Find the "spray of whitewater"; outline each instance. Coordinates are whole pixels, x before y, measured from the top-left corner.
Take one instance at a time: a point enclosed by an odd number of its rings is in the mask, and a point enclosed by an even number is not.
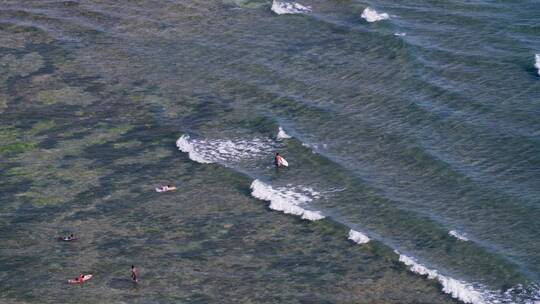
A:
[[[270,202],[269,208],[278,211],[288,214],[291,214],[299,216],[303,219],[314,221],[326,218],[321,212],[305,209],[307,203],[311,202],[315,198],[317,197],[318,193],[312,189],[307,187],[303,187],[287,188],[283,187],[275,188],[258,180],[254,180],[251,185],[252,196],[258,199]]]
[[[287,2],[274,0],[272,4],[271,10],[275,13],[279,15],[288,14],[302,14],[311,12],[311,7],[302,5],[294,2],[290,3]]]
[[[417,263],[415,259],[399,253],[398,250],[394,252],[399,255],[399,261],[408,266],[410,271],[418,274],[427,276],[430,279],[436,279],[442,286],[442,291],[465,303],[478,304],[484,304],[488,303],[485,297],[481,292],[477,290],[471,285],[465,282],[461,281],[442,275],[436,270],[430,269],[421,264]]]
[[[225,165],[230,165],[244,161],[260,159],[268,156],[268,151],[272,151],[276,149],[276,143],[270,139],[266,138],[238,139],[229,139],[225,140],[217,139],[193,139],[188,135],[182,135],[176,142],[176,146],[183,152],[187,153],[190,159],[196,162],[205,164],[212,163],[219,163]]]
[[[287,134],[281,126],[279,126],[278,131],[276,138],[276,139],[281,140],[293,138],[288,134]]]
[[[369,237],[362,233],[351,229],[349,232],[348,239],[351,240],[356,243],[360,244],[364,244],[369,242],[370,241]]]
[[[362,13],[360,17],[366,20],[366,21],[371,23],[379,21],[388,19],[390,18],[388,14],[386,13],[379,13],[375,10],[370,8],[371,7],[366,7]]]

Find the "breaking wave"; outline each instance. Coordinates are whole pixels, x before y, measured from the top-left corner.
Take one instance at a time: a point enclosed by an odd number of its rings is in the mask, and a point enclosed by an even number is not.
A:
[[[183,152],[188,153],[190,159],[197,162],[205,164],[212,163],[220,163],[225,165],[251,159],[256,159],[268,156],[269,151],[273,151],[276,147],[276,143],[269,139],[263,138],[254,138],[250,140],[242,139],[230,139],[226,140],[212,139],[193,139],[188,135],[182,135],[176,142],[176,146]]]
[[[293,2],[291,3],[279,1],[274,0],[272,4],[271,10],[275,13],[279,15],[286,14],[300,14],[307,13],[311,12],[311,7],[307,6],[304,6],[298,3]]]
[[[360,244],[364,244],[369,242],[370,241],[369,237],[368,237],[362,233],[359,232],[351,229],[349,232],[348,239],[351,240],[356,243]]]
[[[281,126],[280,126],[278,130],[278,132],[276,138],[279,140],[288,139],[292,138],[291,136],[287,134]]]
[[[308,187],[295,187],[287,188],[283,187],[275,188],[256,179],[252,183],[250,187],[252,196],[261,200],[268,201],[270,202],[269,208],[277,211],[281,211],[287,214],[291,214],[299,216],[303,219],[314,221],[323,219],[325,217],[321,212],[304,209],[305,205],[310,202],[315,198],[318,198],[318,192]]]
[[[386,13],[379,13],[375,10],[368,7],[366,7],[362,13],[360,17],[366,20],[366,21],[370,23],[388,19],[391,17]]]
[[[442,291],[465,303],[480,304],[484,304],[489,303],[483,294],[468,283],[451,278],[440,274],[435,270],[429,269],[423,265],[416,262],[414,259],[395,251],[399,256],[399,261],[408,266],[410,271],[418,274],[427,276],[430,279],[437,279],[442,286]]]
[[[460,233],[455,230],[451,230],[450,232],[449,230],[449,235],[450,235],[462,241],[469,241],[469,240],[464,234]]]

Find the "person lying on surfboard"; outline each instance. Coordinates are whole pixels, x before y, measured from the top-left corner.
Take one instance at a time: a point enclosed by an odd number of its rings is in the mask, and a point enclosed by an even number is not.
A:
[[[74,234],[70,234],[69,236],[65,237],[59,237],[58,239],[62,241],[72,241],[76,239],[74,236]]]
[[[161,186],[155,189],[157,193],[158,192],[164,192],[175,191],[177,188],[174,186],[168,185],[164,185],[166,186]]]
[[[80,276],[73,278],[75,279],[68,281],[71,283],[80,283],[84,282],[84,275],[82,274],[78,275]]]
[[[89,280],[94,276],[90,274],[84,275],[82,274],[77,277],[73,279],[69,279],[68,282],[70,284],[81,284]]]

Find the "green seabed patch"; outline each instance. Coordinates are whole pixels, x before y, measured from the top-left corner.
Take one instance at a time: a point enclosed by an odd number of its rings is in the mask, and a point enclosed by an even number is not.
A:
[[[113,148],[116,149],[127,149],[132,148],[139,147],[143,144],[140,141],[136,140],[132,140],[128,141],[116,143],[113,144]]]
[[[229,4],[235,5],[243,8],[252,9],[260,8],[268,5],[268,1],[252,0],[224,0],[224,3]]]
[[[18,152],[8,159],[14,166],[5,171],[5,176],[18,185],[27,184],[26,190],[15,195],[17,201],[21,202],[28,201],[37,206],[53,205],[60,204],[75,200],[77,196],[91,189],[100,185],[100,178],[110,173],[110,170],[104,167],[97,166],[93,160],[83,157],[85,149],[118,140],[127,132],[132,129],[131,125],[123,124],[115,127],[107,124],[99,124],[94,128],[89,129],[79,128],[72,128],[69,132],[91,131],[81,138],[60,140],[52,149],[41,149],[37,147],[43,136],[36,135],[52,129],[56,126],[55,121],[41,121],[34,124],[31,129],[25,131],[14,127],[5,127],[0,129],[0,139],[8,144],[1,146],[0,151],[7,151],[12,154]],[[17,138],[27,138],[28,142],[21,143]]]
[[[67,168],[62,168],[56,167],[50,172],[37,172],[32,174],[32,185],[29,190],[22,193],[17,194],[18,198],[31,201],[36,206],[52,205],[74,200],[77,195],[99,185],[99,178],[104,172],[98,169],[94,170],[89,169],[88,166],[79,165],[75,165]]]
[[[40,121],[34,124],[29,132],[32,135],[36,135],[45,131],[47,131],[51,129],[56,126],[56,123],[52,120],[49,120],[45,121]]]
[[[16,153],[20,153],[28,151],[35,149],[36,145],[35,143],[29,142],[24,142],[20,141],[22,142],[10,143],[12,144],[2,145],[0,148],[0,153],[5,153],[9,154]]]
[[[7,104],[8,102],[6,97],[1,95],[0,96],[0,114],[3,113],[8,106]]]
[[[0,47],[14,49],[24,49],[28,43],[50,43],[53,39],[46,33],[34,27],[28,26],[24,26],[9,24],[3,23],[5,24],[0,24]]]
[[[25,135],[21,130],[11,126],[0,126],[0,154],[8,155],[8,156],[25,152],[33,150],[37,147],[37,143],[33,140],[22,135]]]
[[[157,148],[155,149],[148,149],[142,152],[137,154],[119,158],[119,159],[114,161],[114,165],[132,165],[137,164],[141,165],[145,164],[151,164],[157,162],[161,159],[169,157],[173,154],[169,149],[161,148]]]
[[[39,102],[47,105],[51,105],[59,103],[65,104],[76,105],[89,105],[98,100],[97,98],[81,89],[77,87],[65,87],[60,89],[48,90],[38,92],[36,96],[35,95],[35,100]]]
[[[0,79],[7,79],[11,77],[16,76],[25,77],[37,71],[43,67],[45,62],[40,54],[36,52],[32,52],[24,55],[18,58],[16,55],[10,54],[3,56],[0,60]]]

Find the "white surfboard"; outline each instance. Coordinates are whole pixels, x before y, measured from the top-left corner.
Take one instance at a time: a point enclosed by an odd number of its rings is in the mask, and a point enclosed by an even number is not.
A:
[[[166,192],[175,191],[177,188],[173,186],[174,187],[163,187],[155,188],[155,191],[160,193],[162,192]]]
[[[288,163],[283,157],[280,157],[279,160],[279,165],[283,166],[288,167],[289,164]]]

